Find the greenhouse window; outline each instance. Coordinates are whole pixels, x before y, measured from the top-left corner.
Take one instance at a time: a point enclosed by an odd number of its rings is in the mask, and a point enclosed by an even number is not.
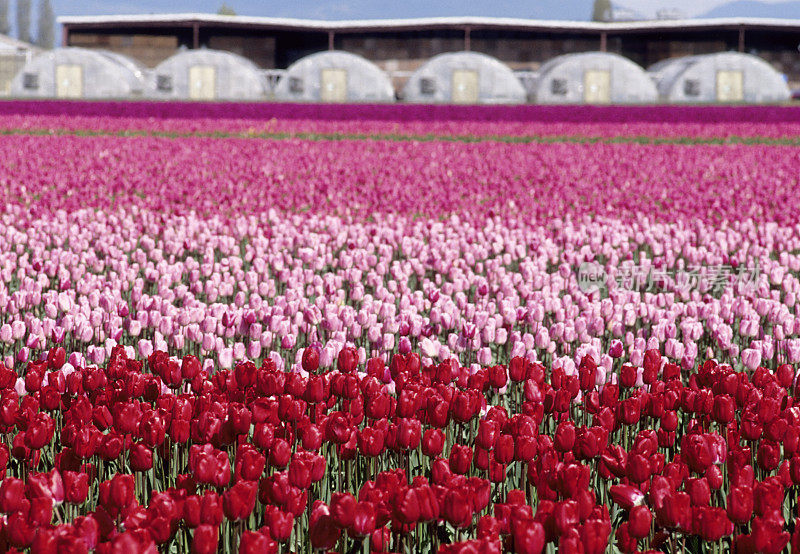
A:
[[[551,94],[558,96],[565,96],[567,93],[567,83],[566,79],[553,79],[551,82]]]
[[[688,79],[684,81],[684,95],[692,97],[696,97],[700,95],[700,84],[699,80],[693,79]]]
[[[173,85],[172,76],[168,75],[157,75],[157,89],[162,92],[171,92],[173,89]]]
[[[23,85],[24,89],[29,90],[35,90],[39,88],[39,83],[38,74],[32,73],[25,73],[23,76]]]
[[[293,77],[289,81],[289,89],[292,94],[303,94],[304,90],[303,80],[301,78]]]

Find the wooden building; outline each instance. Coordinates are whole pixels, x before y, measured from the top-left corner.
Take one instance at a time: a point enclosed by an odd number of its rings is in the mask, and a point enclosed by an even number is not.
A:
[[[666,58],[730,51],[746,52],[760,56],[788,78],[790,84],[800,84],[800,20],[746,18],[665,20],[601,23],[474,17],[453,17],[391,20],[327,21],[196,14],[167,15],[62,17],[63,45],[105,49],[128,55],[153,68],[181,48],[207,48],[231,51],[251,60],[263,69],[283,69],[307,55],[324,50],[340,50],[360,55],[374,62],[392,76],[398,89],[410,74],[431,57],[448,52],[471,50],[495,57],[513,69],[535,71],[542,64],[557,55],[598,50],[620,54],[645,68]]]

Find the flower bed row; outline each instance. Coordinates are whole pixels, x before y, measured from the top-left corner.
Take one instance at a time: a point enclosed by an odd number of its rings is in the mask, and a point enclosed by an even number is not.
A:
[[[43,360],[29,363],[22,375],[0,368],[0,419],[6,439],[0,450],[5,476],[0,486],[1,544],[34,552],[155,552],[157,548],[197,552],[258,552],[332,550],[479,552],[539,553],[551,542],[568,551],[602,553],[610,542],[624,553],[639,549],[735,549],[739,552],[781,552],[794,532],[793,544],[800,540],[795,521],[800,480],[800,413],[794,403],[795,369],[785,364],[774,373],[762,368],[746,373],[710,361],[687,373],[649,349],[640,368],[617,358],[614,382],[604,382],[593,359],[586,355],[574,373],[515,358],[507,365],[467,369],[452,360],[426,365],[412,352],[395,354],[387,368],[381,357],[359,364],[356,349],[342,348],[333,371],[320,371],[318,346],[302,349],[302,371],[285,373],[268,360],[258,367],[248,360],[210,375],[194,355],[176,359],[159,350],[143,361],[128,357],[123,347],[115,347],[105,367],[74,367],[66,362],[64,348],[53,348]]]
[[[646,219],[663,222],[698,218],[706,222],[767,221],[790,225],[798,208],[796,170],[800,149],[788,146],[746,145],[532,144],[361,141],[320,142],[297,140],[261,140],[197,138],[0,136],[0,192],[6,200],[5,211],[17,219],[85,208],[109,209],[134,207],[157,211],[217,215],[230,218],[270,211],[332,214],[360,219],[387,213],[436,218],[454,216],[471,222],[498,216],[516,228],[527,223],[591,217]]]

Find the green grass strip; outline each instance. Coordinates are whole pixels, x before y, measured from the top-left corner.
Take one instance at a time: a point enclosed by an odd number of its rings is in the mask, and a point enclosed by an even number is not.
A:
[[[293,139],[315,141],[386,141],[409,142],[452,142],[469,143],[496,142],[512,144],[526,144],[537,143],[541,144],[564,143],[593,144],[597,143],[618,144],[648,144],[729,145],[733,144],[758,145],[800,146],[800,137],[764,137],[760,136],[698,137],[604,136],[562,135],[545,136],[525,135],[521,136],[507,135],[450,135],[358,134],[298,132],[261,132],[257,133],[243,132],[181,132],[134,130],[118,131],[96,130],[38,129],[0,129],[0,135],[11,136],[79,136],[92,137],[109,136],[128,137],[191,138],[289,140]]]

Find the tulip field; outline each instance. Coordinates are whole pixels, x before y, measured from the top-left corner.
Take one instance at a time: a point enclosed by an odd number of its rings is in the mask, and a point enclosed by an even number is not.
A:
[[[2,102],[0,114],[0,551],[40,553],[465,553],[800,552],[800,112],[797,108],[604,108],[396,107]]]

